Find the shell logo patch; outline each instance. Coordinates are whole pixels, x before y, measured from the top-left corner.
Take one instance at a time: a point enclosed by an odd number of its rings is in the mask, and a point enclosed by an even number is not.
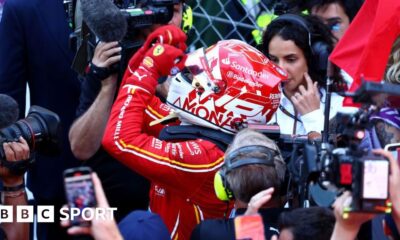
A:
[[[153,51],[153,55],[156,56],[157,56],[161,55],[164,51],[164,47],[161,45],[159,45],[155,47]]]
[[[148,67],[150,67],[150,68],[154,66],[154,62],[153,59],[147,56],[147,58],[146,56],[143,60],[143,64]]]

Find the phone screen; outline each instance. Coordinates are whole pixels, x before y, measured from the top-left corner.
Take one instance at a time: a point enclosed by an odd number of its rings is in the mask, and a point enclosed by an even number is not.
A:
[[[72,208],[79,209],[82,214],[82,209],[96,207],[97,203],[95,197],[94,187],[91,176],[91,172],[90,168],[84,167],[79,168],[71,169],[66,170],[64,174],[65,178],[64,177],[66,195],[69,207]],[[81,214],[71,219],[71,225],[79,225],[81,226],[86,225],[90,225],[90,223],[84,220]]]
[[[255,215],[251,215],[235,217],[234,221],[235,229],[235,236],[236,240],[252,239],[257,240],[263,240],[265,239],[264,230],[264,226],[261,215],[257,214]]]
[[[373,199],[384,200],[388,198],[388,188],[389,166],[389,162],[385,160],[367,160],[364,162],[363,175],[363,199]]]
[[[393,155],[394,159],[396,159],[400,164],[399,157],[400,147],[396,147],[395,149],[389,149],[389,152]]]

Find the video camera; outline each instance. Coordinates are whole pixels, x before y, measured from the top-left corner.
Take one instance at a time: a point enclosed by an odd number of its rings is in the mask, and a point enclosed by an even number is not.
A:
[[[256,129],[277,142],[288,166],[288,187],[292,192],[287,194],[289,198],[295,198],[294,202],[301,206],[312,204],[328,207],[333,203],[335,196],[346,190],[352,191],[352,203],[351,208],[345,211],[357,211],[383,213],[391,210],[391,205],[388,199],[389,195],[388,191],[389,163],[387,159],[372,154],[369,149],[362,147],[362,141],[373,125],[369,118],[380,109],[373,100],[379,94],[391,96],[400,95],[400,86],[395,84],[383,83],[363,82],[362,86],[354,93],[346,93],[345,96],[352,97],[354,102],[364,104],[356,113],[338,113],[335,118],[336,125],[335,134],[329,134],[326,141],[322,139],[311,140],[304,136],[296,137],[279,134],[279,128],[269,126]]]
[[[304,161],[302,167],[302,173],[304,174],[303,183],[317,183],[325,190],[337,193],[343,192],[345,190],[349,190],[353,193],[352,207],[346,211],[357,211],[382,213],[390,210],[390,206],[387,200],[389,196],[388,191],[389,165],[388,160],[380,156],[373,155],[366,149],[361,148],[361,143],[365,136],[366,130],[371,129],[371,124],[368,120],[372,113],[371,109],[361,108],[356,114],[343,114],[339,113],[336,117],[339,125],[342,129],[338,131],[337,143],[321,143],[320,145],[313,143],[307,143],[304,145],[303,154]],[[309,198],[313,198],[315,202],[319,202],[317,199],[321,197],[311,193],[308,194]]]
[[[4,142],[18,142],[21,135],[27,142],[31,151],[37,151],[40,153],[47,155],[55,155],[59,153],[61,148],[58,140],[61,132],[60,124],[60,120],[57,114],[39,106],[31,106],[31,107],[25,119],[21,119],[7,127],[0,130],[0,162],[1,166],[5,166],[7,168],[14,174],[19,175],[24,173],[34,161],[34,158],[12,162],[7,160],[6,159],[3,147],[2,148]]]
[[[116,0],[109,2],[109,0],[64,0],[64,4],[74,29],[74,33],[70,37],[70,47],[77,51],[73,65],[73,69],[80,74],[84,74],[88,62],[92,59],[98,39],[106,42],[115,41],[119,41],[122,48],[121,55],[121,59],[119,63],[111,67],[110,72],[119,74],[119,81],[121,81],[130,59],[133,55],[143,44],[143,39],[138,39],[139,30],[157,24],[166,24],[172,19],[174,12],[174,5],[180,3],[182,0]],[[75,14],[86,20],[81,23],[75,21],[76,19]]]
[[[126,38],[130,38],[135,31],[136,30],[144,27],[148,27],[154,24],[166,24],[172,19],[174,11],[173,10],[174,4],[178,4],[181,0],[158,0],[138,1],[134,1],[114,0],[114,4],[121,10],[126,17],[128,22],[128,30]]]
[[[167,24],[172,19],[174,12],[174,4],[178,4],[181,0],[141,0],[135,1],[130,0],[128,5],[123,3],[128,1],[120,0],[114,0],[114,4],[118,6],[123,14],[127,19],[128,26],[127,27],[127,32],[121,43],[122,47],[121,60],[119,66],[119,83],[122,79],[122,77],[128,65],[130,59],[134,54],[142,45],[142,41],[133,40],[137,34],[138,29],[148,27],[154,24]]]
[[[347,190],[352,191],[352,206],[345,211],[356,211],[380,213],[384,213],[390,211],[391,205],[388,200],[389,194],[388,190],[389,166],[389,161],[381,156],[373,155],[368,148],[362,148],[362,141],[367,133],[371,130],[373,124],[370,120],[371,115],[379,111],[372,99],[378,94],[396,95],[400,95],[400,86],[394,84],[382,83],[364,82],[362,86],[354,93],[346,94],[346,96],[351,96],[354,102],[363,103],[362,107],[355,113],[351,114],[345,113],[340,113],[336,114],[337,130],[336,128],[337,137],[334,142],[308,143],[304,144],[303,153],[303,159],[301,165],[303,175],[301,184],[318,183],[321,188],[330,191],[337,193]],[[303,195],[304,199],[309,198],[319,198],[309,192]],[[304,188],[305,192],[310,188]]]

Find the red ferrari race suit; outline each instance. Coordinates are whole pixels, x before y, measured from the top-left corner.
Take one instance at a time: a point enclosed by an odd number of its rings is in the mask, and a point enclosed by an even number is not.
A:
[[[212,218],[222,218],[228,215],[232,205],[218,200],[214,192],[213,181],[215,173],[223,164],[224,152],[217,147],[214,143],[200,139],[189,141],[166,142],[156,138],[154,132],[150,133],[149,122],[154,119],[147,117],[151,114],[156,117],[161,117],[169,114],[169,107],[162,103],[158,98],[154,96],[159,75],[141,66],[125,82],[120,88],[117,98],[112,108],[111,114],[103,140],[103,146],[112,156],[151,181],[152,185],[150,195],[150,211],[160,214],[167,226],[171,234],[171,239],[189,239],[193,228],[202,220]]]

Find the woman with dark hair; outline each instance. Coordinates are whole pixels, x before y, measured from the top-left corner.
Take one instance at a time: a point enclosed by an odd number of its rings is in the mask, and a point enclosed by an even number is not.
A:
[[[285,14],[272,21],[265,31],[263,35],[262,51],[274,62],[284,69],[288,74],[288,80],[282,84],[283,95],[281,99],[280,106],[271,122],[280,124],[282,134],[303,135],[315,132],[320,134],[323,129],[325,100],[325,90],[327,70],[327,59],[329,54],[333,48],[334,37],[323,23],[315,17]],[[330,118],[334,117],[337,111],[342,105],[342,98],[333,92],[331,100]],[[333,76],[336,84],[336,89],[341,86],[343,81],[337,70]]]

